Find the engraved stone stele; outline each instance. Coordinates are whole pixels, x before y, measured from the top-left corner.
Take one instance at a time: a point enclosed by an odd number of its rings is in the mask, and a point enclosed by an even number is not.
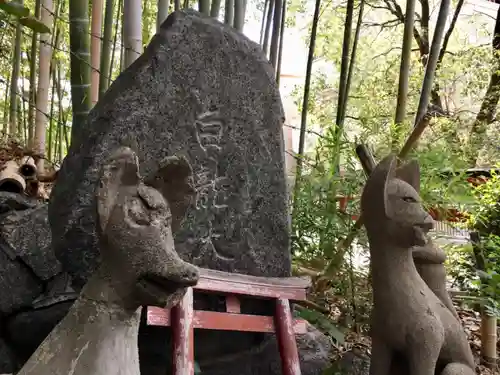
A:
[[[156,175],[151,187],[143,183],[139,175],[137,158],[131,149],[122,147],[115,150],[104,166],[97,192],[96,211],[98,215],[97,229],[102,263],[83,288],[81,294],[62,321],[56,326],[20,370],[19,375],[140,375],[138,341],[141,305],[171,307],[181,299],[187,288],[197,284],[199,277],[198,268],[180,259],[175,251],[172,231],[182,220],[186,207],[182,202],[188,202],[195,192],[189,181],[191,170],[187,161],[181,158],[167,158]]]
[[[290,276],[291,269],[289,216],[282,133],[283,110],[273,68],[259,46],[232,28],[194,11],[180,11],[169,16],[142,55],[120,75],[90,113],[86,122],[73,130],[71,146],[58,175],[49,206],[49,218],[53,234],[53,245],[59,260],[81,286],[99,265],[99,258],[95,229],[94,190],[98,181],[98,172],[111,151],[119,145],[128,145],[136,152],[140,162],[141,175],[152,178],[162,159],[169,155],[183,155],[192,166],[198,198],[195,204],[189,206],[185,221],[175,235],[175,247],[181,258],[201,267],[258,276],[279,277]],[[196,353],[199,363],[225,356],[234,359],[225,369],[233,370],[238,361],[230,355],[258,347],[265,338],[260,334],[231,332],[212,332],[201,330],[196,333]],[[158,365],[158,373],[163,373],[168,352],[168,335],[158,329],[144,328],[144,341],[150,347],[140,351],[145,359],[142,363]],[[242,313],[273,312],[271,304],[255,304],[242,301]],[[195,294],[195,307],[216,310],[223,308],[218,300],[207,300]],[[155,340],[147,340],[148,335],[154,336]]]
[[[423,209],[417,192],[419,188],[419,170],[414,165],[412,174],[397,174],[396,169],[397,159],[392,154],[380,162],[368,179],[361,198],[361,208],[370,245],[373,295],[373,306],[371,319],[372,353],[370,368],[370,375],[404,374],[415,375],[474,375],[474,360],[465,334],[460,323],[453,313],[428,286],[418,273],[412,257],[412,250],[416,247],[424,247],[427,242],[427,234],[433,226],[433,221],[428,212]]]

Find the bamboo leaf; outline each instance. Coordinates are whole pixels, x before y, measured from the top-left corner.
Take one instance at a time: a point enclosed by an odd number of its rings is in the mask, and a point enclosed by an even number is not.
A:
[[[34,16],[29,16],[27,17],[22,17],[18,20],[23,26],[27,27],[36,32],[40,34],[44,34],[51,33],[51,29],[39,20],[33,17]]]
[[[19,17],[25,17],[29,16],[29,9],[21,4],[14,2],[10,2],[0,1],[0,9],[4,10],[7,13],[14,16]]]

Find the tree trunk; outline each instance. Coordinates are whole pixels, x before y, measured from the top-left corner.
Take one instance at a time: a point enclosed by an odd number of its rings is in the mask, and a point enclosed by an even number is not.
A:
[[[39,73],[36,100],[35,128],[34,141],[34,147],[36,152],[44,157],[45,153],[45,145],[46,127],[47,119],[46,115],[48,106],[48,97],[50,82],[50,62],[52,55],[52,48],[50,44],[51,34],[40,34],[39,61]],[[41,20],[47,27],[52,28],[54,23],[53,16],[53,5],[52,0],[42,0],[41,16]],[[37,164],[38,169],[42,174],[44,170],[44,159],[40,158]]]
[[[142,16],[142,7],[141,0],[124,0],[123,19],[124,45],[125,49],[124,62],[124,69],[128,68],[142,53],[142,30],[141,26]]]
[[[180,10],[181,4],[181,0],[174,0],[174,11],[176,11]]]
[[[221,0],[212,0],[212,3],[210,12],[210,16],[216,19],[220,18],[219,17],[220,10]]]
[[[88,16],[89,5],[88,0],[81,0],[77,1],[71,0],[69,4],[70,38],[70,48],[71,54],[70,58],[71,80],[72,114],[73,114],[71,131],[72,133],[72,138],[79,132],[82,125],[85,122],[91,107],[90,94],[90,64],[89,57],[90,53],[89,48],[89,14]]]
[[[224,23],[228,25],[233,26],[234,22],[234,0],[226,0],[225,5],[225,12]]]
[[[246,6],[247,0],[239,0],[235,2],[234,9],[234,28],[241,32],[243,31],[244,24],[245,20]]]
[[[168,13],[170,4],[170,0],[158,0],[158,4],[157,23],[157,32],[159,32],[161,24],[165,21],[168,16]]]
[[[18,86],[21,58],[22,29],[22,25],[18,22],[16,28],[14,43],[14,50],[12,64],[11,82],[10,93],[9,116],[9,135],[12,137],[18,137],[18,120],[17,116],[18,106]],[[23,6],[23,1],[19,0],[18,3]]]
[[[489,84],[483,99],[479,113],[478,113],[470,131],[469,140],[468,160],[471,167],[476,165],[480,149],[482,147],[488,126],[494,121],[495,114],[500,98],[500,7],[497,13],[497,15],[492,43],[493,50],[493,54],[495,61],[495,65],[490,77]]]
[[[102,26],[103,0],[92,0],[92,8],[91,31],[91,70],[92,68],[91,77],[91,103],[93,107],[97,103],[99,96],[99,77],[101,48]]]
[[[113,22],[114,0],[106,0],[106,4],[104,21],[103,42],[102,47],[100,67],[99,84],[99,88],[100,96],[102,96],[107,89],[109,84],[110,65],[111,53],[111,42],[113,27]]]
[[[29,93],[28,116],[28,134],[27,147],[32,150],[33,147],[33,140],[35,121],[35,113],[36,91],[36,76],[38,41],[38,34],[33,30],[31,49],[30,71],[29,86]],[[40,0],[35,0],[35,18],[40,20]]]

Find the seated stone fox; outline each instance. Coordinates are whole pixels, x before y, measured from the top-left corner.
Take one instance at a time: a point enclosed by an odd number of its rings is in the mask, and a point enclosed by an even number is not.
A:
[[[446,271],[445,267],[446,255],[445,251],[435,244],[429,236],[426,237],[426,243],[422,246],[417,246],[412,249],[412,254],[414,263],[419,274],[425,282],[434,293],[452,313],[458,321],[460,320],[446,287]],[[396,178],[407,182],[415,189],[417,193],[420,193],[420,172],[418,163],[414,160],[403,165],[396,170]]]
[[[372,359],[370,365],[370,375],[404,374],[413,375],[474,375],[474,362],[470,348],[460,323],[453,313],[436,295],[419,275],[412,257],[412,248],[426,245],[428,231],[433,228],[433,220],[423,208],[417,191],[419,178],[418,169],[414,170],[414,178],[404,180],[396,174],[396,157],[390,156],[379,163],[369,178],[362,194],[361,207],[370,244],[374,306],[372,312]]]
[[[183,158],[169,157],[152,180],[144,184],[139,175],[138,159],[132,150],[123,147],[114,152],[104,167],[97,192],[98,230],[102,265],[84,287],[80,295],[65,317],[54,329],[25,364],[18,375],[136,375],[140,373],[137,343],[141,306],[146,305],[163,307],[174,305],[183,295],[187,287],[195,285],[200,277],[196,267],[181,260],[175,250],[172,229],[178,227],[194,191],[190,182],[192,171],[187,161]]]

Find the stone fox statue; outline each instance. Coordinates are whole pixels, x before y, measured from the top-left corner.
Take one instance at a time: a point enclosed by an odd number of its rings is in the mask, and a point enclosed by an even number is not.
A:
[[[140,374],[137,344],[141,305],[150,305],[163,307],[172,305],[182,297],[187,287],[195,285],[200,277],[196,267],[181,260],[174,249],[172,229],[178,227],[188,203],[195,192],[190,184],[191,168],[185,159],[174,157],[168,158],[152,180],[144,183],[140,180],[137,156],[129,148],[119,148],[104,166],[97,193],[98,229],[102,262],[99,269],[83,288],[80,295],[65,317],[54,329],[20,371],[19,375],[136,375]]]
[[[412,252],[414,263],[419,274],[429,287],[434,293],[454,315],[458,319],[460,319],[454,307],[450,296],[446,288],[446,272],[444,264],[446,260],[446,253],[440,247],[436,246],[428,235],[425,245],[414,247]],[[396,178],[405,181],[415,188],[417,193],[420,193],[420,184],[419,180],[420,176],[418,162],[412,161],[396,169]]]
[[[418,191],[419,171],[415,169],[413,178],[406,181],[396,177],[396,158],[390,155],[380,163],[369,177],[361,198],[361,206],[370,245],[374,305],[372,313],[372,358],[370,366],[370,375],[380,375],[395,374],[393,362],[398,362],[401,374],[416,375],[454,375],[474,375],[474,362],[471,351],[461,325],[454,315],[434,293],[419,275],[412,258],[412,247],[426,245],[428,231],[433,228],[433,220],[421,205]]]

